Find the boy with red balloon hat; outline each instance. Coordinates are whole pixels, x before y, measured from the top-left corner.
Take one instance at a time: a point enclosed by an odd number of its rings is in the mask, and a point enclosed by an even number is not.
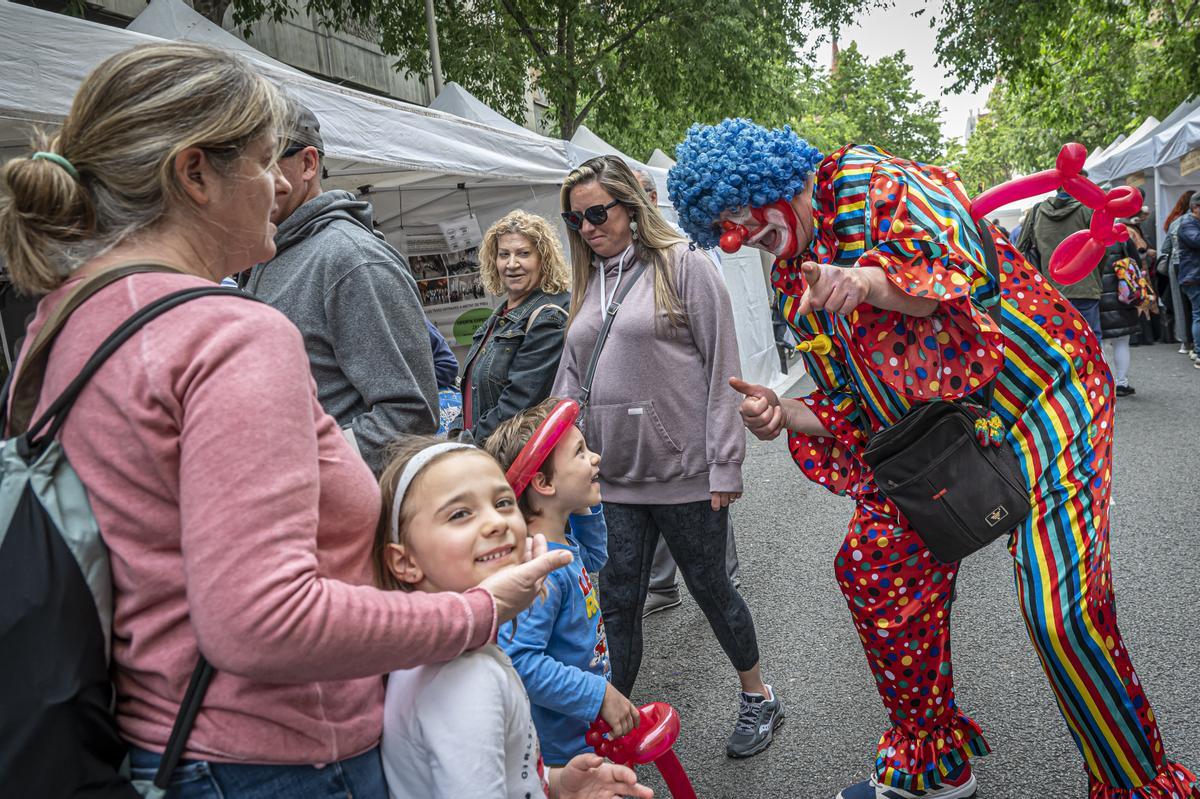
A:
[[[638,710],[610,681],[611,668],[598,592],[592,578],[607,562],[607,531],[602,510],[599,477],[600,456],[589,450],[575,422],[581,409],[575,401],[552,398],[503,422],[485,441],[484,447],[502,465],[531,534],[544,534],[549,549],[567,549],[574,555],[572,562],[546,578],[546,598],[520,615],[513,631],[500,633],[499,642],[525,685],[545,762],[551,766],[565,765],[576,756],[593,750],[584,739],[590,723],[600,716],[619,738],[639,723]]]
[[[836,574],[889,716],[869,779],[842,790],[840,799],[967,799],[977,794],[970,759],[989,752],[982,730],[955,702],[949,623],[958,563],[940,563],[879,485],[862,455],[868,441],[923,403],[991,395],[985,432],[1015,451],[1033,509],[1007,539],[1016,570],[1020,613],[1088,770],[1089,799],[1200,799],[1194,773],[1166,759],[1164,743],[1116,623],[1108,544],[1114,385],[1095,334],[1068,301],[983,219],[1006,202],[1062,187],[1094,211],[1089,228],[1069,236],[1049,259],[1049,274],[1067,284],[1093,269],[1107,245],[1128,233],[1113,221],[1136,210],[1142,198],[1125,187],[1106,194],[1079,173],[1087,153],[1081,145],[1064,146],[1055,168],[968,198],[953,171],[904,159],[870,145],[849,145],[823,158],[789,128],[768,129],[739,118],[713,126],[694,125],[678,148],[667,186],[685,231],[701,246],[755,246],[776,256],[773,278],[779,309],[802,343],[817,390],[800,400],[781,399],[767,388],[736,380],[746,426],[762,440],[786,431],[792,456],[807,477],[857,503],[844,541],[836,554]]]

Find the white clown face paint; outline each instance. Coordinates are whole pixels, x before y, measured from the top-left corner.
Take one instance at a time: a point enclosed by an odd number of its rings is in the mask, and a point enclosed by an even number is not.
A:
[[[797,215],[791,204],[785,200],[778,200],[762,207],[745,207],[723,212],[719,221],[732,223],[745,231],[737,244],[746,244],[773,254],[778,259],[790,259],[796,257],[800,250],[798,230],[799,222]],[[725,238],[721,243],[725,249]]]

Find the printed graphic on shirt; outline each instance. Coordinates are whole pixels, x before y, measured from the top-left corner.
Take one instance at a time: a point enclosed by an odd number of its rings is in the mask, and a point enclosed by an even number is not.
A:
[[[600,607],[597,589],[590,579],[587,569],[583,567],[578,581],[578,585],[585,598],[587,615],[589,619],[596,618],[596,641],[590,666],[592,668],[602,667],[602,672],[606,679],[610,677],[611,666],[608,654],[606,633],[602,615],[600,615]]]

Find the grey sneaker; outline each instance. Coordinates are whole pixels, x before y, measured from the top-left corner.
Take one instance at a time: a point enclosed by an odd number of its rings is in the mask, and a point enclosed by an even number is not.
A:
[[[659,592],[653,591],[648,593],[644,606],[643,613],[643,619],[654,613],[680,606],[682,601],[677,588]]]
[[[774,730],[784,722],[784,704],[771,687],[767,686],[772,695],[770,701],[761,695],[742,692],[740,702],[739,717],[733,733],[727,741],[727,755],[734,758],[745,758],[753,756],[765,750],[772,743]]]

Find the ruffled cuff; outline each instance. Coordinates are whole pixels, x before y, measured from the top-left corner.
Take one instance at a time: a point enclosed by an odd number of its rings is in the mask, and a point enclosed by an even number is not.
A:
[[[881,737],[876,767],[876,778],[880,783],[912,792],[928,790],[939,786],[945,776],[974,756],[982,756],[991,752],[981,730],[973,720],[956,710],[955,715],[948,725],[920,730],[916,738],[895,726]]]
[[[822,392],[817,391],[801,399],[815,414],[831,435],[827,436],[813,436],[796,432],[789,432],[788,443],[793,459],[808,478],[836,494],[856,496],[861,492],[861,487],[867,479],[868,471],[857,455],[867,438],[850,417],[855,411],[852,401],[847,398],[838,403]]]
[[[1094,776],[1090,776],[1089,799],[1200,799],[1200,781],[1195,774],[1183,766],[1167,762],[1151,782],[1136,788],[1118,788],[1105,785],[1099,782]]]
[[[901,394],[915,400],[956,399],[974,392],[996,376],[1004,364],[1004,336],[989,315],[971,301],[971,279],[939,245],[930,241],[894,240],[885,242],[858,259],[857,266],[882,268],[891,283],[911,297],[937,300],[939,305],[929,317],[915,317],[862,304],[849,318],[854,328],[853,340],[868,367],[882,381]]]

